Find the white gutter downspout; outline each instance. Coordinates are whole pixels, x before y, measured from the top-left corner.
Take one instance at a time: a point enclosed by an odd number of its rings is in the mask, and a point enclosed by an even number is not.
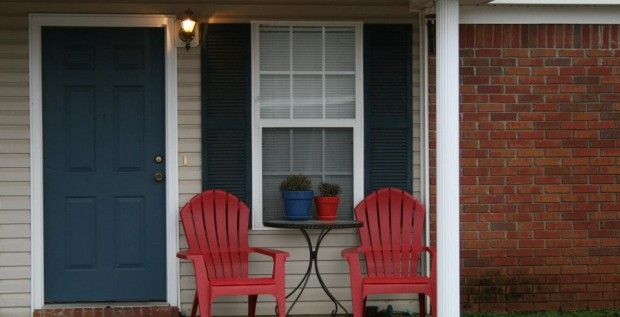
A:
[[[433,316],[444,317],[451,317],[460,316],[460,274],[459,215],[460,211],[459,172],[459,0],[437,0],[436,5],[436,35],[437,39],[436,44],[436,66],[437,70],[436,83],[436,108],[437,117],[436,130],[437,138],[437,239],[437,312],[433,312]]]

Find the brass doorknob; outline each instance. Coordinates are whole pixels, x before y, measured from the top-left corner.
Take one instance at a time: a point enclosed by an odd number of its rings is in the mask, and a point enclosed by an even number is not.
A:
[[[156,172],[155,174],[154,172],[154,177],[155,181],[160,182],[162,182],[164,179],[164,174],[160,172]]]

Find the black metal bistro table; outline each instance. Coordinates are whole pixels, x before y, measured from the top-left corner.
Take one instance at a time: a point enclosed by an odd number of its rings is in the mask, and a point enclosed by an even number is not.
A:
[[[297,302],[304,290],[312,272],[312,267],[314,264],[315,274],[323,290],[335,305],[335,309],[331,313],[332,316],[336,315],[340,306],[348,316],[349,313],[342,304],[336,299],[325,284],[318,268],[318,250],[323,239],[331,230],[338,229],[360,228],[363,222],[351,220],[293,220],[279,219],[275,220],[264,221],[264,225],[268,227],[278,228],[297,229],[301,232],[306,240],[309,252],[309,258],[307,271],[300,282],[286,297],[287,299],[294,294],[298,292],[293,302],[287,311],[288,316],[291,310]],[[307,232],[310,229],[316,229],[321,230],[314,246]]]

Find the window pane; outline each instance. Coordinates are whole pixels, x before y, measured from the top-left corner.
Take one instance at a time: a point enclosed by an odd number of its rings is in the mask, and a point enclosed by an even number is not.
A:
[[[348,119],[355,118],[355,28],[349,27],[264,27],[260,28],[260,90],[261,118],[267,119]],[[290,64],[294,68],[289,71]]]
[[[263,129],[263,141],[262,145],[263,153],[263,174],[268,175],[275,174],[280,176],[283,175],[288,175],[288,171],[291,170],[291,143],[289,135],[292,131],[288,129]]]
[[[323,67],[322,57],[322,27],[295,27],[293,30],[293,71],[322,71]]]
[[[324,169],[327,173],[342,174],[353,174],[353,169],[352,160],[353,162],[352,154],[353,144],[352,133],[350,129],[325,129],[325,154],[326,152]]]
[[[348,119],[355,118],[355,75],[328,75],[326,78],[326,118],[331,119]]]
[[[288,71],[290,63],[290,27],[266,27],[262,26],[260,30],[260,71]]]
[[[326,176],[324,181],[336,183],[340,184],[342,191],[340,195],[340,202],[338,207],[337,218],[350,220],[354,219],[353,212],[354,207],[353,196],[353,184],[352,175],[334,175],[330,176]]]
[[[323,150],[323,130],[319,129],[293,129],[292,138],[293,153],[292,154],[293,161],[292,168],[293,171],[298,171],[308,175],[319,174],[321,173]]]
[[[355,71],[355,37],[354,28],[350,27],[334,27],[332,28],[326,28],[325,41],[325,55],[326,71]]]
[[[263,198],[263,220],[271,220],[285,217],[284,216],[284,208],[281,197],[281,193],[279,190],[279,186],[280,182],[284,179],[284,176],[278,175],[263,175],[263,184],[262,188]]]
[[[298,119],[319,119],[323,118],[322,110],[323,100],[323,91],[322,76],[318,75],[299,75],[293,77],[293,107],[294,109],[293,118]]]
[[[291,115],[290,112],[290,80],[288,75],[260,75],[260,87],[261,101],[260,116],[264,119],[274,119],[278,118],[283,119],[289,119]]]
[[[353,197],[353,136],[352,129],[348,128],[320,129],[321,128],[300,129],[267,128],[263,130],[263,220],[282,218],[284,213],[278,185],[289,174],[303,173],[311,178],[313,183],[313,189],[317,194],[317,187],[321,181],[339,182],[342,190],[338,216],[341,219],[352,219]],[[314,205],[312,211],[313,217],[316,213]]]

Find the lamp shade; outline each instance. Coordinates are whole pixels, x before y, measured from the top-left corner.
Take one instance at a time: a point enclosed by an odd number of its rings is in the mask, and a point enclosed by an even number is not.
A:
[[[183,32],[188,33],[193,33],[196,23],[197,22],[190,17],[188,17],[181,21],[181,25]]]

